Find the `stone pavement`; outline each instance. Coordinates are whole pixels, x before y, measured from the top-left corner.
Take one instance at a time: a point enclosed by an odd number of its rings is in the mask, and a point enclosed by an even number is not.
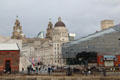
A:
[[[2,75],[4,76],[0,76],[0,80],[120,80],[120,76],[105,76],[107,77],[101,76],[47,76],[33,75]]]

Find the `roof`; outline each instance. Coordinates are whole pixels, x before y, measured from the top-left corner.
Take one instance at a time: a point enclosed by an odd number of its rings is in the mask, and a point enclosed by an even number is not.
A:
[[[18,43],[0,43],[0,50],[20,50],[17,44]]]
[[[10,37],[1,36],[0,34],[0,42],[5,42],[11,39],[10,38]]]
[[[67,45],[77,44],[81,42],[93,39],[97,37],[102,36],[106,34],[108,34],[113,32],[120,31],[120,24],[117,25],[106,29],[105,29],[95,33],[89,35],[85,37],[83,37],[77,40],[67,43]]]
[[[62,21],[58,21],[55,25],[55,27],[60,27],[58,26],[62,27],[65,27],[65,25]]]
[[[60,18],[59,16],[58,21],[55,25],[55,27],[65,27],[65,25],[61,20],[61,16]]]

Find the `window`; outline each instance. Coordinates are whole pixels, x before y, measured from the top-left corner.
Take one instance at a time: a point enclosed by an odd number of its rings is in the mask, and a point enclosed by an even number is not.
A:
[[[64,52],[67,54],[68,54],[68,52]]]

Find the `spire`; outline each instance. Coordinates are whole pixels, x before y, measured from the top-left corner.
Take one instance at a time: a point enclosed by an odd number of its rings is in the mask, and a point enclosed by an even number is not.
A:
[[[51,19],[50,17],[49,20],[49,24],[52,24]]]
[[[16,19],[18,19],[18,15],[17,14]]]
[[[16,20],[15,24],[16,26],[20,26],[20,23],[18,19],[18,16],[16,16]]]
[[[49,18],[49,22],[51,22],[51,18]]]
[[[51,28],[52,30],[53,23],[52,25],[51,18],[49,18],[48,28]]]
[[[59,16],[58,21],[61,21],[61,17],[60,18]]]

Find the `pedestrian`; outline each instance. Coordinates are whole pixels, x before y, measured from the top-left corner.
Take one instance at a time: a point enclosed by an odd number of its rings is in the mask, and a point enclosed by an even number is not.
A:
[[[22,66],[22,73],[24,73],[24,68]]]
[[[86,77],[88,74],[88,72],[86,68],[85,71],[84,70]]]
[[[48,74],[50,75],[51,68],[49,66],[48,69]]]
[[[36,74],[38,74],[38,67],[36,67]]]
[[[28,76],[30,73],[30,67],[28,65],[27,70]]]
[[[106,76],[106,69],[103,69],[103,75]]]
[[[67,74],[65,75],[70,76],[72,75],[72,73],[70,67],[68,67],[67,70]]]

